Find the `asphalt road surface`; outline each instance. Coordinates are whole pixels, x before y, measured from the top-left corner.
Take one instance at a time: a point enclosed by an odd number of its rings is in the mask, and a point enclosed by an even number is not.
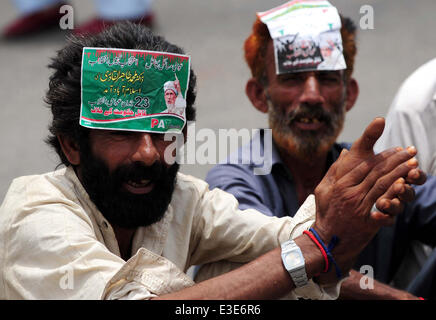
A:
[[[155,0],[153,6],[157,19],[156,31],[171,41],[183,47],[192,57],[192,65],[198,77],[197,118],[196,131],[206,127],[214,130],[230,128],[257,128],[266,126],[266,116],[255,110],[245,96],[244,89],[249,73],[243,59],[242,44],[249,33],[257,11],[265,11],[285,1],[245,0]],[[374,10],[374,29],[359,29],[358,52],[354,74],[360,85],[360,96],[355,106],[348,114],[344,130],[340,137],[341,141],[354,141],[374,117],[385,115],[399,85],[417,67],[436,56],[436,20],[434,16],[436,9],[436,0],[331,0],[343,14],[352,18],[358,26],[365,13],[359,13],[363,5],[370,5]],[[3,198],[12,179],[18,176],[42,173],[55,169],[59,161],[56,155],[43,141],[47,134],[47,126],[50,120],[50,114],[44,103],[43,98],[48,86],[49,71],[46,66],[56,50],[63,46],[68,31],[58,29],[23,40],[10,42],[0,41],[0,77],[1,109],[0,126],[0,200]],[[92,1],[77,1],[69,1],[74,9],[75,26],[96,15]],[[2,0],[0,4],[0,29],[15,18],[18,13],[10,1]],[[201,165],[182,165],[182,171],[203,178],[213,164]]]

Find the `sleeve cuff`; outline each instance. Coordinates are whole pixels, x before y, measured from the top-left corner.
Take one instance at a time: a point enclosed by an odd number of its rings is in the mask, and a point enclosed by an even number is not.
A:
[[[295,215],[292,220],[291,224],[291,228],[290,239],[293,239],[302,234],[304,230],[308,230],[313,224],[315,220],[316,214],[316,209],[315,196],[312,194],[307,197],[307,198]]]
[[[178,291],[184,288],[194,285],[193,281],[175,265],[171,261],[144,248],[140,248],[134,256],[130,258],[116,274],[111,279],[106,286],[101,299],[106,299],[110,300],[115,299],[150,299],[154,297],[173,292]]]

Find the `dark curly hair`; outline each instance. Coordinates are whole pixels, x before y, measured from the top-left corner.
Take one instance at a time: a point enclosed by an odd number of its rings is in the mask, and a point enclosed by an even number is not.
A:
[[[50,76],[49,88],[44,101],[49,105],[52,113],[52,121],[49,127],[50,134],[45,140],[58,154],[62,163],[68,167],[69,163],[61,148],[57,135],[63,135],[73,140],[80,146],[88,139],[89,129],[79,125],[81,97],[81,73],[82,51],[83,47],[96,47],[113,48],[134,49],[156,51],[184,54],[183,49],[166,41],[163,37],[155,34],[145,26],[128,22],[121,22],[94,36],[70,36],[65,47],[58,51],[56,56],[52,60],[48,67],[54,69],[54,73]],[[186,100],[186,120],[195,121],[196,77],[191,68]]]

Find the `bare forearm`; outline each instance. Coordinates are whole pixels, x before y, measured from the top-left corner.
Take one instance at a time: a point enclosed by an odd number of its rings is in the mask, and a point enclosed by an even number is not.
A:
[[[377,281],[378,280],[373,280],[373,286],[368,286],[368,288],[364,289],[361,286],[361,280],[363,276],[362,274],[354,270],[350,271],[350,277],[343,282],[341,288],[340,295],[339,299],[350,300],[417,300],[418,298],[409,293],[405,291],[394,288],[390,286]]]
[[[192,287],[164,296],[159,297],[162,299],[201,299],[212,300],[230,299],[234,300],[241,299],[272,299],[277,298],[285,294],[293,288],[293,284],[287,272],[281,264],[280,249],[278,248],[247,264],[226,274],[201,282]]]
[[[293,290],[295,286],[289,274],[283,265],[281,258],[281,252],[280,248],[276,248],[253,261],[241,267],[223,275],[201,282],[189,288],[163,296],[159,297],[161,299],[201,299],[214,300],[229,299],[233,300],[244,299],[248,300],[253,299],[276,299],[281,297]],[[311,278],[322,270],[324,261],[317,247],[312,244],[310,239],[305,236],[300,236],[295,240],[302,250],[306,263],[306,270],[308,278]]]

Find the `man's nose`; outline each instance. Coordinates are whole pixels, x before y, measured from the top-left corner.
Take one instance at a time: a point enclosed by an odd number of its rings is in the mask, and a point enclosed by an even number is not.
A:
[[[322,104],[325,102],[323,97],[321,93],[320,83],[319,82],[315,75],[309,75],[306,79],[304,84],[302,96],[301,94],[300,99],[300,103],[304,103],[310,105]]]
[[[148,133],[139,133],[138,136],[134,152],[131,157],[132,162],[141,162],[148,166],[153,165],[155,161],[160,161],[160,155],[153,141],[152,136]]]

